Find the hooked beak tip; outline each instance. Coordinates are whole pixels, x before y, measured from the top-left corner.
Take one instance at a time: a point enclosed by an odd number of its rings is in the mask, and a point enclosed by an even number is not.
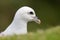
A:
[[[41,23],[40,19],[39,19],[36,17],[34,17],[34,21],[39,24]]]
[[[39,24],[42,22],[39,20],[39,19],[35,22]]]
[[[41,23],[40,19],[36,19],[35,22],[39,24]]]

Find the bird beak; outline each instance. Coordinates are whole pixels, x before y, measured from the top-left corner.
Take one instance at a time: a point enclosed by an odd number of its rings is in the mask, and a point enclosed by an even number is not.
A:
[[[34,17],[34,21],[39,24],[41,23],[40,19],[39,19],[36,17]]]

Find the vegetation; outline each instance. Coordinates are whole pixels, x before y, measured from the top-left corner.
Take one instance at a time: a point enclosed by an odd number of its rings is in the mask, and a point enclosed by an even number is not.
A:
[[[0,37],[0,40],[60,40],[60,26],[59,26],[45,30],[37,30],[37,32],[29,32],[28,34],[24,35],[17,35],[19,36],[16,35],[12,36]]]

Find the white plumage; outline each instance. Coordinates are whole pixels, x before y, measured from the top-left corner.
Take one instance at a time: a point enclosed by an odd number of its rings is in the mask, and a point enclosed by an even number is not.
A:
[[[22,7],[18,9],[12,22],[6,29],[6,30],[0,33],[0,35],[7,36],[8,35],[12,35],[17,34],[15,35],[23,34],[27,34],[27,23],[30,21],[34,21],[38,23],[40,23],[40,21],[36,16],[35,11],[31,8],[27,6],[23,6],[25,7]]]

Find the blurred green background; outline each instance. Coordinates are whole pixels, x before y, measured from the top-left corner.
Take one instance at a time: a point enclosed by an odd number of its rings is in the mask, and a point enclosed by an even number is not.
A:
[[[4,29],[8,27],[8,26],[12,21],[14,17],[15,13],[20,7],[24,6],[28,6],[32,7],[35,11],[37,16],[38,16],[41,21],[41,24],[37,24],[34,22],[28,23],[28,31],[36,31],[38,29],[43,29],[44,30],[48,28],[51,28],[51,26],[55,26],[60,25],[60,0],[0,0],[0,32],[6,30]]]

